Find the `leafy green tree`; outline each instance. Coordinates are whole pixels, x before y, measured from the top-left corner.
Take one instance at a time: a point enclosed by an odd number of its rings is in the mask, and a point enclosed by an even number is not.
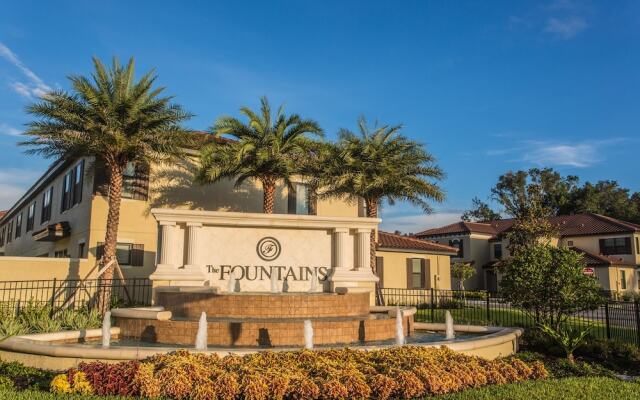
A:
[[[592,277],[588,276],[583,273],[584,264],[582,255],[566,247],[556,247],[544,244],[537,244],[517,253],[510,258],[504,261],[500,285],[504,298],[514,306],[523,310],[539,323],[549,326],[558,331],[571,315],[578,312],[597,308],[603,301],[597,281]]]
[[[99,262],[100,266],[110,266],[103,274],[101,279],[109,280],[113,278],[113,263],[115,262],[123,178],[123,172],[129,163],[147,163],[175,158],[181,155],[183,147],[189,143],[190,134],[179,125],[190,117],[181,107],[172,103],[172,97],[161,96],[165,88],[156,86],[157,75],[151,70],[136,81],[133,57],[124,67],[114,58],[111,68],[106,68],[100,60],[93,58],[95,70],[90,77],[70,76],[72,92],[54,91],[43,96],[40,101],[28,106],[27,111],[38,119],[28,124],[28,129],[24,134],[31,138],[20,144],[30,147],[26,152],[63,159],[85,156],[94,157],[105,166],[109,183],[108,206],[104,252]],[[102,307],[108,307],[110,285],[103,285],[104,289],[100,297]]]
[[[419,206],[426,212],[430,212],[429,200],[440,201],[444,200],[444,194],[435,182],[443,178],[443,171],[435,164],[435,158],[425,150],[423,146],[401,134],[402,125],[391,126],[387,125],[369,127],[362,116],[358,121],[359,133],[354,133],[346,129],[341,129],[338,134],[339,139],[330,163],[326,165],[323,184],[325,196],[345,197],[353,201],[364,199],[367,217],[376,218],[381,204],[385,199],[390,205],[400,200]],[[375,272],[375,233],[372,232],[371,249],[371,268]]]
[[[474,267],[468,263],[456,262],[451,267],[451,274],[454,278],[458,280],[459,288],[463,292],[465,289],[464,282],[472,277],[477,273]]]
[[[461,217],[462,221],[473,222],[488,222],[492,221],[499,220],[501,217],[500,213],[495,211],[485,202],[476,197],[472,198],[472,208],[464,212]]]
[[[637,202],[640,195],[637,193],[631,194],[629,189],[620,187],[617,181],[604,180],[594,184],[587,182],[583,186],[576,189],[572,192],[570,208],[563,210],[569,213],[576,213],[589,212],[596,213],[632,222],[640,222],[640,210]]]
[[[300,172],[299,160],[305,157],[308,152],[307,145],[309,144],[308,135],[322,136],[322,130],[315,121],[302,118],[296,114],[287,116],[281,106],[273,117],[267,97],[262,97],[260,112],[255,112],[247,107],[241,107],[240,112],[249,120],[246,124],[235,118],[226,116],[219,119],[211,130],[216,136],[231,135],[235,140],[221,144],[217,143],[206,146],[201,152],[201,166],[196,176],[196,180],[201,183],[211,183],[226,179],[235,179],[236,186],[242,185],[245,181],[255,179],[262,183],[263,191],[263,213],[274,213],[274,198],[276,185],[280,180],[292,189],[290,178]]]

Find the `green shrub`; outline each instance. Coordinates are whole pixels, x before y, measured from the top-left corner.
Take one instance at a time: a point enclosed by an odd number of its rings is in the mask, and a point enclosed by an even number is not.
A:
[[[0,319],[0,340],[6,339],[11,336],[21,335],[27,333],[28,333],[28,328],[26,328],[20,320],[11,316],[6,318]]]
[[[61,325],[62,329],[69,330],[75,330],[99,328],[102,323],[101,316],[97,310],[90,310],[86,308],[82,308],[77,310],[67,309],[62,310],[56,313],[55,318]]]
[[[0,390],[14,390],[15,386],[13,382],[9,377],[5,376],[0,376]]]
[[[640,349],[632,344],[610,341],[600,339],[598,340],[591,340],[577,348],[575,352],[576,356],[600,363],[605,367],[620,373],[635,375],[640,375]]]
[[[4,362],[0,360],[0,376],[10,379],[15,387],[19,389],[26,389],[28,388],[40,390],[47,390],[50,382],[54,374],[48,371],[45,371],[30,367],[27,367],[17,362]]]

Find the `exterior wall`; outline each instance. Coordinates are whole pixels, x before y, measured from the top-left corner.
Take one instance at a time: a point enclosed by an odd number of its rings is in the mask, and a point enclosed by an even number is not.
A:
[[[430,288],[447,290],[451,288],[451,280],[450,269],[451,263],[449,255],[444,255],[394,251],[380,250],[376,252],[376,257],[383,257],[383,278],[382,287],[387,288],[407,288],[407,274],[406,267],[408,258],[414,258],[430,260],[430,276],[429,278]]]
[[[636,270],[636,268],[627,266],[614,266],[607,268],[609,284],[605,289],[618,292],[636,292],[639,290],[638,285],[638,276]],[[626,287],[624,290],[622,287],[622,272],[624,271]]]
[[[450,241],[457,239],[463,241],[463,257],[451,256],[451,264],[458,262],[472,263],[476,270],[476,274],[465,282],[465,287],[469,290],[480,290],[486,288],[483,266],[490,260],[489,247],[488,246],[490,235],[474,234],[467,234],[451,235],[429,238],[426,239],[442,244],[449,245]],[[448,286],[458,288],[458,283],[456,279],[452,278]]]
[[[70,279],[72,280],[84,278],[89,272],[93,266],[87,259],[61,258],[23,257],[0,257],[0,281],[31,280]]]
[[[629,237],[632,243],[631,246],[632,254],[623,255],[623,254],[613,256],[621,258],[626,262],[640,265],[640,257],[636,248],[635,237],[640,235],[626,234],[615,234],[611,235],[604,235],[582,236],[565,237],[560,240],[560,244],[563,245],[569,246],[569,242],[573,242],[573,246],[580,248],[594,254],[600,254],[599,240],[601,239],[621,237]]]
[[[39,257],[43,256],[53,257],[55,251],[67,249],[70,256],[75,258],[86,256],[86,245],[84,255],[78,254],[80,242],[89,242],[89,225],[92,196],[93,179],[91,171],[92,162],[90,158],[85,158],[82,197],[82,201],[66,211],[61,211],[62,191],[62,182],[66,173],[78,164],[79,160],[60,172],[52,181],[34,193],[18,212],[22,212],[22,235],[15,240],[15,215],[4,221],[2,226],[6,226],[10,221],[14,221],[14,239],[9,243],[5,244],[4,250],[5,256]],[[71,229],[71,235],[56,242],[39,242],[33,240],[32,235],[34,231],[38,231],[51,224],[64,221],[68,222]],[[45,224],[41,220],[41,214],[43,203],[43,193],[53,186],[51,217]],[[33,231],[26,232],[28,206],[36,202],[34,227]]]

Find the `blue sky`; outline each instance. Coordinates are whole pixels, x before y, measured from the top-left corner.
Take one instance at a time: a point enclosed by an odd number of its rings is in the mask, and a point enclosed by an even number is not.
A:
[[[187,109],[197,115],[188,123],[191,128],[206,129],[220,114],[236,114],[239,105],[257,106],[259,97],[266,94],[273,103],[285,103],[287,110],[318,120],[331,138],[340,127],[353,128],[359,115],[388,124],[404,123],[406,134],[425,144],[448,175],[441,184],[448,196],[429,217],[405,204],[383,208],[384,228],[408,232],[455,220],[475,196],[486,199],[499,174],[509,170],[548,165],[566,174],[577,174],[584,180],[614,179],[635,191],[640,191],[636,159],[640,142],[640,1],[610,2],[551,0],[542,2],[414,1],[251,1],[218,3],[199,1],[6,2],[0,14],[0,209],[7,208],[51,162],[26,156],[14,145],[29,118],[23,108],[49,88],[68,88],[66,75],[90,73],[93,54],[103,59],[136,57],[139,72],[156,67],[160,82]]]

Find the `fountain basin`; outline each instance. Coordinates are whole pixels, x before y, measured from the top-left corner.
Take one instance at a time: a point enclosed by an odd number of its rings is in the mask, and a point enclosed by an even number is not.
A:
[[[166,354],[177,350],[178,348],[169,346],[163,347],[151,347],[116,344],[107,350],[98,345],[102,335],[100,329],[82,331],[69,331],[44,334],[33,334],[12,337],[0,343],[0,358],[6,361],[17,361],[29,366],[54,370],[60,370],[76,367],[79,363],[99,360],[107,362],[115,362],[131,360],[141,360],[159,354]],[[413,343],[409,345],[432,347],[445,346],[455,351],[490,359],[511,355],[517,351],[518,339],[522,333],[522,329],[458,325],[454,325],[457,333],[477,333],[477,336],[460,337],[452,341],[441,340],[424,343]],[[223,356],[230,354],[242,355],[255,353],[261,351],[286,351],[299,350],[299,347],[277,347],[273,348],[220,348],[210,349],[203,352]],[[435,331],[444,334],[445,324],[415,323],[416,332]],[[365,351],[393,347],[392,343],[388,344],[359,345],[351,347]],[[114,327],[110,330],[113,338],[119,338],[120,328]]]

